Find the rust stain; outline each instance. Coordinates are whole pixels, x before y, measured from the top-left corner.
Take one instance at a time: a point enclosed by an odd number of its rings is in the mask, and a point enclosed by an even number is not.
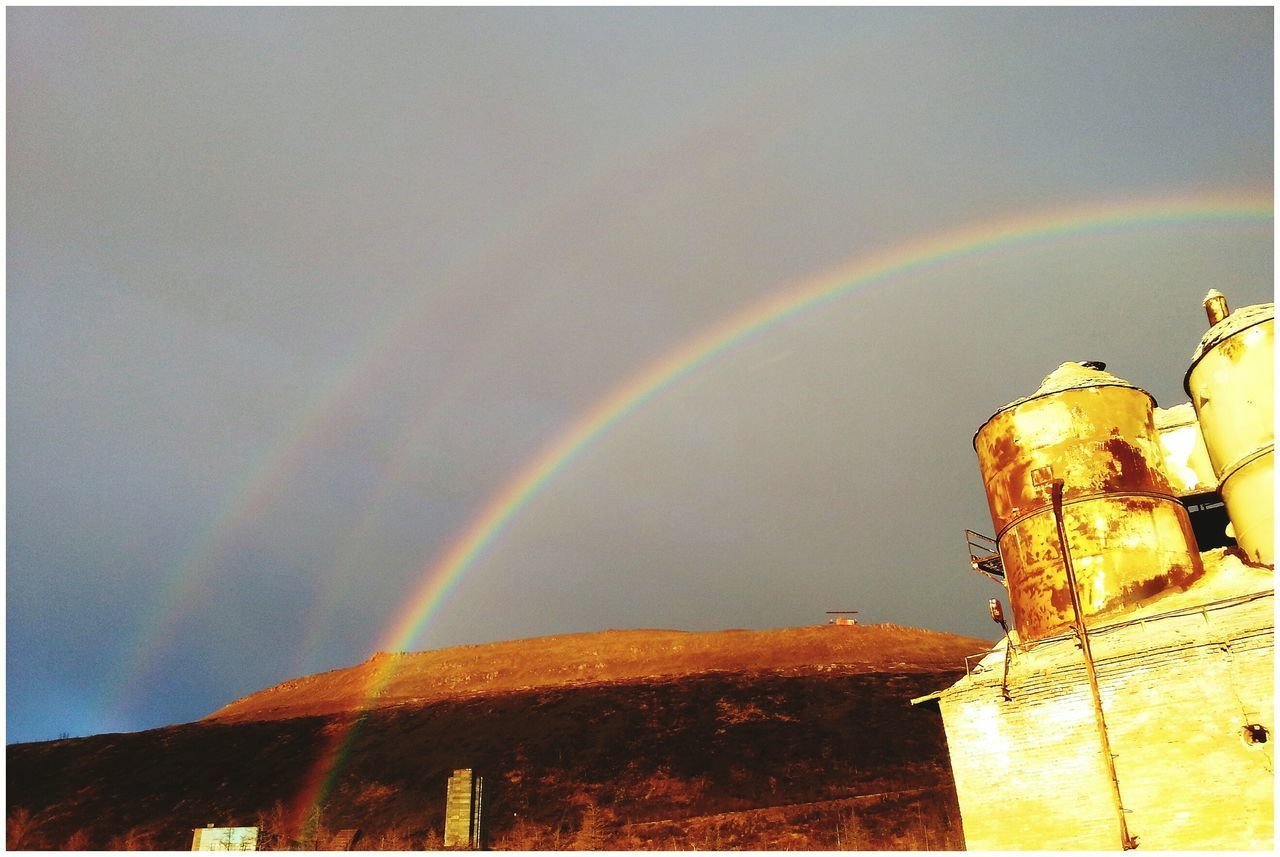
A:
[[[1116,600],[1122,602],[1131,602],[1145,599],[1155,595],[1169,588],[1170,578],[1168,574],[1160,574],[1146,580],[1138,581],[1125,587],[1121,598]]]
[[[1053,587],[1049,591],[1049,602],[1060,615],[1065,615],[1071,610],[1071,603],[1070,594],[1066,586]]]
[[[1103,490],[1111,491],[1127,488],[1146,488],[1152,486],[1155,481],[1148,462],[1139,449],[1118,436],[1113,436],[1103,443],[1103,449],[1112,457],[1108,465],[1109,475],[1104,481]]]
[[[1017,460],[1021,454],[1020,447],[1015,437],[1006,432],[1000,432],[995,435],[989,444],[990,456],[994,462],[996,470],[1002,470]]]
[[[992,474],[988,489],[988,496],[996,528],[1001,529],[1018,514],[1029,510],[1025,501],[1028,481],[1027,474],[1033,463],[1023,446],[1013,433],[1009,418],[1005,413],[996,417],[989,426],[983,438],[983,448],[979,455],[984,474]]]
[[[1224,340],[1217,345],[1216,349],[1232,363],[1237,363],[1244,354],[1246,347],[1240,336],[1236,334]]]
[[[1121,496],[1116,498],[1125,512],[1132,514],[1148,514],[1155,510],[1157,503],[1155,499],[1147,497]],[[1111,523],[1110,530],[1117,534],[1127,527],[1124,519],[1116,518]]]

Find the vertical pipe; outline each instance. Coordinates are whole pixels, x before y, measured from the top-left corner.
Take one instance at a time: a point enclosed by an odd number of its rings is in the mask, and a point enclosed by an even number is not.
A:
[[[1225,295],[1215,289],[1211,289],[1206,295],[1203,302],[1208,320],[1211,327],[1227,317],[1230,312]]]
[[[482,827],[483,776],[475,776],[474,783],[474,806],[472,822],[472,831],[470,847],[474,850],[483,850]]]
[[[1002,605],[998,599],[992,598],[989,602],[989,611],[991,616],[1000,626],[1004,632],[1006,645],[1003,673],[1001,685],[1001,695],[1004,700],[1010,701],[1011,697],[1008,690],[1008,681],[1010,665],[1013,655],[1013,646],[1008,627],[1003,615]]]
[[[1130,850],[1137,847],[1137,840],[1131,836],[1128,829],[1102,705],[1101,697],[1087,629],[1085,625],[1078,587],[1067,539],[1062,509],[1064,480],[1056,478],[1051,485],[1051,502],[1074,615],[1075,629],[1080,642],[1090,686],[1103,759],[1109,775],[1113,798],[1118,818],[1122,850]]]
[[[1008,683],[1009,671],[1012,658],[1012,642],[1006,631],[1006,646],[1002,679],[1001,686],[1001,696],[1006,701],[1011,701],[1011,696],[1008,689]]]

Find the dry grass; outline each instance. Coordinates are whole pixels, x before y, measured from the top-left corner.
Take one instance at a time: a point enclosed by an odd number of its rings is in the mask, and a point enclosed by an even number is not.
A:
[[[114,851],[129,851],[164,850],[156,844],[154,835],[144,827],[132,827],[123,833],[113,837],[107,842],[106,850]]]
[[[669,678],[716,672],[770,671],[785,674],[819,674],[830,670],[862,672],[932,670],[962,663],[964,656],[989,648],[989,641],[888,624],[864,626],[826,625],[758,631],[681,632],[677,631],[607,631],[449,648],[431,652],[377,655],[361,665],[291,680],[236,701],[215,712],[209,719],[226,721],[272,719],[352,711],[369,702],[363,695],[375,675],[391,669],[375,702],[379,706],[426,702],[471,694]]]
[[[439,849],[446,779],[453,768],[471,766],[484,775],[488,842],[495,849],[949,848],[958,836],[958,821],[949,834],[945,814],[930,806],[858,804],[858,818],[840,818],[828,804],[858,794],[926,788],[951,789],[945,742],[936,712],[910,707],[908,699],[951,683],[955,670],[927,672],[919,658],[908,668],[869,673],[865,664],[817,664],[792,671],[707,672],[683,677],[543,688],[456,698],[370,711],[352,737],[323,807],[298,836],[287,829],[287,813],[342,717],[318,717],[234,723],[204,722],[142,732],[7,747],[11,841],[55,847],[60,843],[186,849],[193,827],[258,825],[262,849],[326,848],[334,830],[360,828],[359,849]],[[899,667],[911,658],[890,650],[879,657]],[[817,628],[843,635],[858,628]]]
[[[88,832],[82,828],[75,831],[59,846],[59,850],[78,852],[86,851],[90,849],[91,843]]]
[[[26,850],[39,849],[45,847],[42,838],[38,835],[39,822],[28,808],[19,806],[10,809],[6,821],[6,850]]]
[[[950,788],[936,788],[824,802],[774,807],[622,827],[612,833],[604,848],[632,850],[788,850],[919,851],[964,850],[964,843],[957,824],[958,810]]]

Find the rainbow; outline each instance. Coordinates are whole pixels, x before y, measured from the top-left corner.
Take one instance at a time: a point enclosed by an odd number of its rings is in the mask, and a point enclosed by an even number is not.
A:
[[[332,415],[353,409],[354,393],[361,388],[354,381],[372,359],[349,362],[319,391],[310,397],[303,408],[299,432],[283,436],[257,453],[252,463],[220,501],[218,508],[152,601],[152,607],[128,649],[130,657],[118,664],[105,683],[106,697],[101,706],[110,714],[119,715],[167,648],[184,616],[189,612],[208,581],[208,572],[222,560],[231,546],[229,535],[260,516],[286,485],[289,475],[301,469],[305,450],[318,440]]]
[[[497,493],[454,541],[423,570],[422,583],[387,632],[381,649],[389,652],[404,651],[438,611],[460,579],[515,518],[572,461],[617,424],[665,390],[750,337],[858,291],[908,275],[1015,248],[1047,244],[1064,239],[1114,234],[1147,229],[1270,224],[1272,217],[1272,195],[1259,193],[1224,196],[1174,197],[1055,210],[988,222],[912,242],[844,265],[785,288],[754,303],[659,357],[592,405],[539,452]],[[299,803],[299,821],[324,799],[350,749],[363,714],[387,686],[395,671],[395,656],[374,659],[359,711],[347,728],[333,734],[304,783]]]
[[[465,531],[425,570],[422,584],[391,628],[382,649],[402,651],[432,618],[457,582],[512,521],[563,468],[620,421],[669,387],[751,336],[847,295],[908,274],[1018,246],[1045,243],[1064,238],[1139,229],[1217,224],[1270,222],[1272,215],[1271,195],[1166,199],[1049,212],[990,222],[908,244],[867,259],[860,259],[772,294],[711,327],[657,359],[595,403],[521,469],[471,522]]]
[[[229,491],[222,496],[208,524],[199,531],[159,588],[105,685],[99,706],[111,716],[122,716],[176,636],[181,623],[200,596],[206,595],[212,574],[234,547],[233,537],[276,501],[305,463],[307,454],[344,415],[359,411],[356,400],[392,374],[382,369],[397,358],[399,345],[417,335],[421,318],[432,308],[433,292],[427,291],[411,299],[359,347],[340,361],[329,378],[309,396],[285,431],[253,457]],[[721,141],[727,137],[765,145],[782,133],[783,125],[760,120],[762,97],[785,103],[783,83],[767,80],[745,88],[742,95],[693,123],[665,131],[646,141],[632,140],[589,163],[567,183],[511,212],[491,230],[490,237],[467,249],[433,276],[452,284],[483,274],[489,265],[518,248],[527,251],[549,223],[561,223],[595,195],[641,167],[657,181],[672,184],[704,172],[723,159]],[[412,449],[412,432],[386,471],[393,474]],[[670,153],[677,150],[685,156],[684,174],[672,173]],[[313,609],[313,621],[328,607],[320,598]],[[324,627],[318,620],[306,624],[313,635]],[[363,521],[354,528],[358,534],[367,523]]]

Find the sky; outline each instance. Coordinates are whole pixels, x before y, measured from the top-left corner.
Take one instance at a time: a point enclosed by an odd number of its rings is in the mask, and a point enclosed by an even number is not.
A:
[[[143,729],[197,719],[239,697],[301,674],[349,666],[398,640],[411,650],[613,628],[770,628],[823,623],[825,610],[860,610],[858,618],[995,638],[985,602],[1002,590],[969,570],[963,529],[992,532],[971,436],[996,408],[1029,392],[1063,360],[1100,360],[1167,406],[1186,401],[1181,378],[1206,324],[1200,298],[1213,286],[1238,307],[1273,299],[1272,223],[1267,218],[1152,220],[1000,247],[889,276],[759,330],[652,393],[555,470],[461,573],[425,622],[403,624],[432,570],[532,460],[638,373],[757,302],[946,234],[1055,213],[1272,197],[1273,16],[1268,8],[1062,9],[12,9],[7,10],[7,348],[6,741]]]

